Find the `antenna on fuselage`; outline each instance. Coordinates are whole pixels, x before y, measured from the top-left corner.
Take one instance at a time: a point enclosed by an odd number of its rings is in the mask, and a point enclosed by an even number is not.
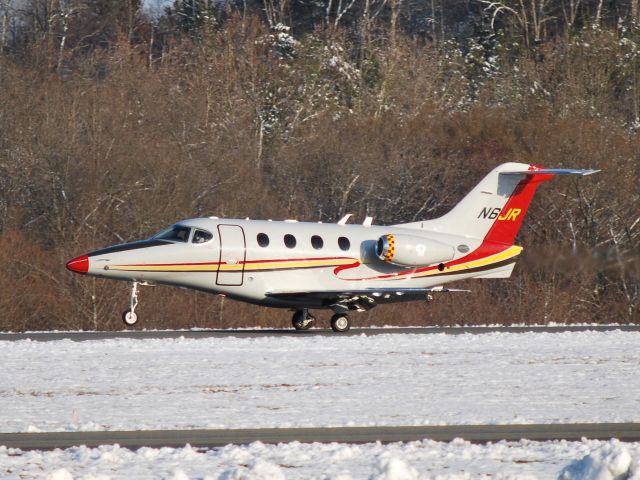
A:
[[[366,227],[370,227],[371,226],[373,221],[373,217],[367,216],[363,222],[362,225]]]
[[[339,225],[346,225],[347,221],[354,215],[350,213],[342,217],[337,223]]]

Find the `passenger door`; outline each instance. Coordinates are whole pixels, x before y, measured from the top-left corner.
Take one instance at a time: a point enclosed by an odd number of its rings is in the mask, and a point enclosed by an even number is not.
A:
[[[243,228],[237,225],[226,225],[220,224],[218,229],[220,240],[220,253],[216,284],[226,286],[239,286],[243,284],[244,267],[244,263],[246,259],[246,243]]]

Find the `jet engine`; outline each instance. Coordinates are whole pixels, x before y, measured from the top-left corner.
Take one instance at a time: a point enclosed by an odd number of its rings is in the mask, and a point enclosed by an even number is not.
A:
[[[387,234],[380,237],[376,246],[376,254],[380,260],[397,265],[410,267],[417,266],[424,266],[441,263],[450,260],[454,257],[454,247],[426,238],[409,235],[399,234]]]

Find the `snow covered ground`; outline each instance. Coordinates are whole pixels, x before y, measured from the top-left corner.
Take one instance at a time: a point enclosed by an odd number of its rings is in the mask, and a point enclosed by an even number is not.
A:
[[[515,423],[599,422],[640,421],[640,332],[586,332],[558,333],[495,333],[476,335],[387,335],[344,337],[290,336],[284,337],[134,340],[126,339],[79,342],[68,341],[42,342],[26,341],[0,342],[2,373],[0,377],[0,432],[38,431],[337,426]]]
[[[231,446],[209,450],[200,450],[189,447],[177,449],[168,448],[158,449],[144,448],[133,451],[114,446],[105,446],[94,449],[80,447],[49,452],[21,452],[0,447],[0,477],[7,479],[42,478],[51,480],[162,479],[178,480],[193,479],[229,480],[332,479],[410,480],[419,479],[474,479],[478,478],[591,480],[640,479],[640,444],[623,444],[616,441],[550,442],[504,442],[486,445],[475,445],[459,440],[449,443],[426,441],[385,445],[305,444],[293,443],[274,446],[257,442],[247,446]]]
[[[554,333],[494,333],[478,335],[387,335],[347,337],[285,337],[136,340],[128,339],[75,342],[0,341],[2,372],[0,379],[0,431],[129,430],[134,429],[500,423],[599,422],[640,421],[640,332],[590,332]],[[52,480],[129,479],[358,479],[393,480],[427,478],[455,479],[486,478],[640,479],[640,443],[598,442],[505,442],[476,446],[460,440],[449,443],[426,441],[386,445],[300,444],[229,446],[218,449],[170,448],[129,450],[116,446],[82,447],[46,452],[26,452],[0,447],[0,478],[47,478]]]

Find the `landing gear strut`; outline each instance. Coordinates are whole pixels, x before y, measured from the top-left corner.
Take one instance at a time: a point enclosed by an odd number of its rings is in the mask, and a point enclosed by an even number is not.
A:
[[[351,322],[347,314],[342,313],[338,313],[333,315],[331,319],[331,328],[336,332],[345,332],[349,331]]]
[[[293,327],[297,330],[308,330],[314,324],[315,318],[309,314],[308,309],[304,308],[306,309],[297,310],[294,314],[292,319],[292,323]]]
[[[135,312],[135,308],[137,307],[138,303],[138,282],[134,280],[132,287],[130,298],[130,308],[124,311],[122,315],[123,322],[128,326],[132,326],[136,324],[138,320],[138,316]]]

